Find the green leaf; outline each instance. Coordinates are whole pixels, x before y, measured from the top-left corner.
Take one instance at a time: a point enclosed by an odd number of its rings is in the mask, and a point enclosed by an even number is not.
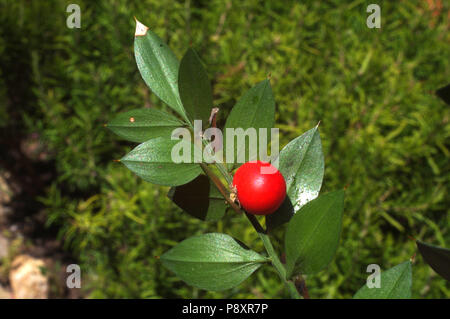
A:
[[[301,208],[299,212],[294,215],[288,224],[285,236],[286,264],[287,273],[289,278],[295,272],[299,272],[303,274],[311,274],[316,273],[324,268],[330,263],[334,256],[338,246],[341,230],[344,201],[344,191],[336,191],[322,195],[311,201]]]
[[[193,161],[194,147],[191,143],[183,139],[175,140],[159,137],[150,140],[144,143],[140,144],[120,160],[124,164],[133,172],[145,180],[155,184],[169,186],[176,186],[184,184],[190,181],[199,175],[202,171],[200,166]],[[189,163],[175,163],[172,159],[172,149],[177,144],[184,147],[190,151],[191,159]]]
[[[138,68],[142,77],[147,85],[157,96],[185,119],[187,119],[186,114],[181,102],[178,91],[178,80],[179,62],[175,55],[163,40],[145,26],[136,20],[136,31],[134,43],[135,57]]]
[[[165,112],[151,108],[147,108],[145,109],[137,109],[126,112],[120,114],[110,122],[106,126],[119,136],[127,140],[134,142],[144,142],[152,138],[159,137],[170,137],[173,130],[184,125],[182,121],[171,115]]]
[[[412,274],[411,261],[407,261],[379,274],[380,276],[380,288],[372,287],[374,288],[369,288],[366,283],[354,296],[353,299],[407,299],[411,298]]]
[[[197,54],[193,49],[189,48],[181,60],[178,78],[180,98],[191,120],[202,120],[204,129],[206,128],[213,106],[213,100],[211,84],[208,78],[208,76]]]
[[[420,241],[416,241],[416,243],[420,253],[425,261],[432,269],[446,280],[450,281],[450,250],[445,248],[440,247],[431,245]]]
[[[210,233],[189,238],[183,241],[161,256],[161,260],[164,266],[171,270],[180,278],[188,284],[202,289],[218,291],[232,288],[238,285],[247,278],[264,263],[268,261],[268,259],[249,249],[233,238],[225,234],[217,233]]]
[[[226,139],[226,128],[241,128],[245,131],[249,128],[255,128],[258,136],[260,128],[267,128],[267,140],[269,143],[270,129],[274,127],[275,106],[275,102],[269,80],[266,79],[256,85],[248,91],[240,99],[230,112],[225,125],[224,136],[225,146],[228,142]],[[236,138],[234,138],[234,158],[233,162],[227,164],[229,171],[241,165],[243,163],[237,163],[238,155],[242,153],[247,154],[246,150],[249,147],[240,147],[238,150]],[[249,160],[247,155],[244,157],[246,158],[245,162]]]
[[[266,222],[269,229],[273,229],[289,220],[304,205],[318,196],[322,184],[324,173],[324,160],[320,136],[317,125],[316,126],[290,142],[282,149],[279,155],[279,169],[286,181],[287,192],[287,196],[290,200],[292,205],[283,205],[274,213],[267,216]]]
[[[222,218],[225,213],[227,207],[224,198],[206,175],[202,174],[190,182],[184,185],[173,187],[169,190],[168,197],[179,207],[192,216],[207,221],[216,221]]]

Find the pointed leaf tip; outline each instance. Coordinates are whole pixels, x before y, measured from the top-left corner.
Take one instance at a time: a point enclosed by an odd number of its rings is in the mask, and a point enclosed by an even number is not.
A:
[[[134,16],[136,23],[135,37],[140,36],[145,36],[149,28],[137,20]]]
[[[417,240],[416,243],[417,247],[425,262],[437,273],[442,277],[448,281],[450,281],[450,250],[445,248],[428,244]]]
[[[379,288],[371,287],[367,283],[359,289],[353,297],[353,299],[411,299],[412,275],[412,265],[411,261],[406,261],[379,274]]]
[[[273,214],[267,216],[266,221],[269,227],[273,229],[289,221],[292,216],[301,209],[301,207],[318,196],[322,184],[324,172],[324,160],[319,131],[317,126],[316,126],[290,142],[282,149],[279,155],[279,170],[284,177],[286,182],[287,194],[287,199],[279,209]]]

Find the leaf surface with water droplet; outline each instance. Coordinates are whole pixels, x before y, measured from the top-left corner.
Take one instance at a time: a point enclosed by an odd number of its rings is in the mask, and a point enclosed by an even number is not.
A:
[[[187,121],[187,116],[181,101],[178,90],[178,82],[179,62],[176,56],[160,37],[147,28],[145,34],[139,36],[135,36],[134,45],[135,57],[138,68],[142,77],[147,85],[159,98],[183,117]]]
[[[171,138],[171,134],[176,128],[184,126],[183,122],[168,113],[152,108],[147,108],[143,109],[137,109],[122,113],[118,115],[105,126],[121,137],[132,142],[144,142],[152,138],[161,137]]]
[[[299,211],[301,207],[318,196],[322,184],[324,173],[324,160],[321,142],[318,127],[309,130],[286,145],[281,151],[279,157],[279,169],[286,181],[287,193],[290,203],[285,203],[274,213],[267,216],[266,222],[269,229],[273,229],[282,224],[289,221],[294,214]]]

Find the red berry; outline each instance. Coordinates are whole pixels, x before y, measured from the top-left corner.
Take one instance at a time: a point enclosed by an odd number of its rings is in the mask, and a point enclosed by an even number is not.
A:
[[[236,172],[233,179],[233,184],[237,191],[237,197],[241,205],[248,213],[258,215],[267,215],[276,211],[280,206],[284,200],[286,195],[286,184],[283,176],[276,168],[269,163],[257,161],[248,162],[239,167]]]

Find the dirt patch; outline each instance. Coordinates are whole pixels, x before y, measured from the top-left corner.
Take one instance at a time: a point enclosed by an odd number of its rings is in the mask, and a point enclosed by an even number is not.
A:
[[[62,249],[61,243],[57,238],[58,229],[45,226],[47,218],[43,206],[36,198],[45,194],[45,190],[55,177],[53,165],[49,162],[44,147],[40,144],[38,135],[33,134],[21,141],[1,141],[3,145],[7,144],[6,149],[8,155],[0,160],[0,298],[5,298],[16,292],[18,298],[26,296],[30,298],[81,298],[80,289],[69,289],[66,285],[66,266],[76,262],[68,251]],[[45,287],[44,282],[47,286],[45,294],[37,288]],[[10,278],[22,278],[11,285],[14,280]],[[17,269],[21,269],[22,273],[17,273]],[[27,282],[36,284],[27,286]],[[16,259],[22,254],[21,260]],[[4,134],[3,139],[9,139]],[[38,275],[37,268],[39,268],[40,275]]]

